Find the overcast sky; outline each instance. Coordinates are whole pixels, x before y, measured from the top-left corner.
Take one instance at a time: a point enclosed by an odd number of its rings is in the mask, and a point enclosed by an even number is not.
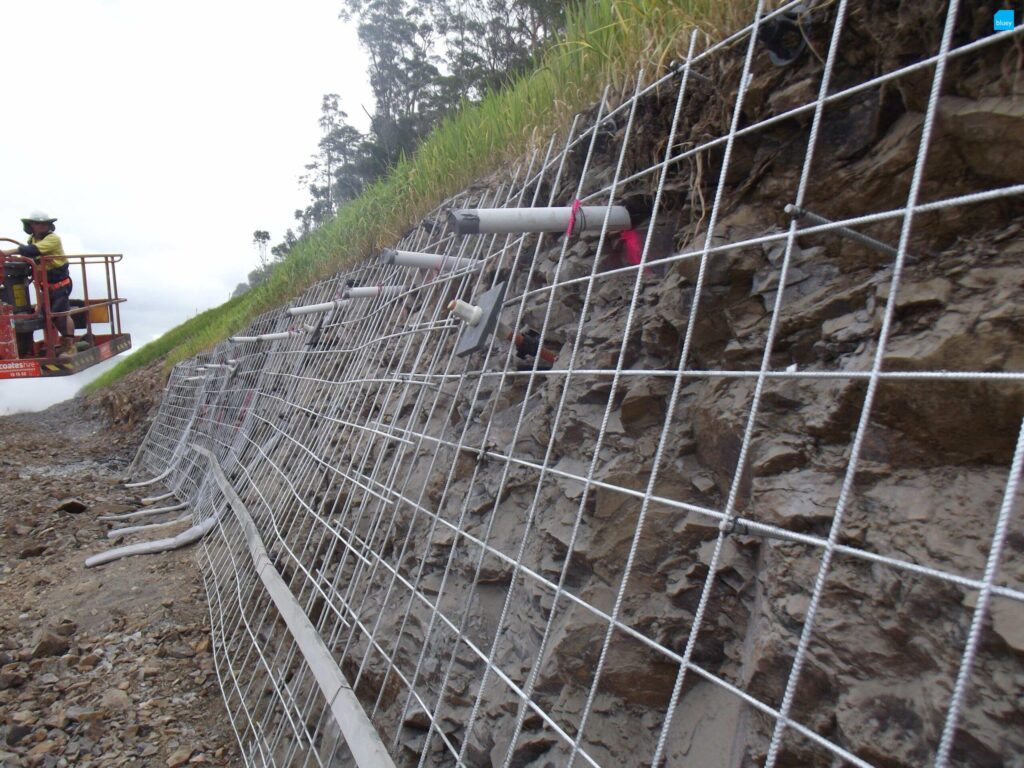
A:
[[[200,311],[222,303],[258,262],[251,237],[255,229],[268,229],[275,245],[294,222],[293,211],[309,202],[297,179],[317,146],[321,95],[334,92],[358,129],[365,130],[373,103],[365,73],[366,65],[352,26],[338,19],[341,0],[293,0],[287,3],[228,0],[179,0],[173,4],[123,0],[0,0],[0,28],[4,31],[0,84],[4,108],[0,131],[0,235],[24,240],[19,219],[38,208],[58,218],[57,230],[68,253],[113,252],[125,254],[117,275],[122,296],[129,298],[121,316],[137,348]],[[62,379],[0,382],[0,412],[40,409],[71,396],[104,366]]]

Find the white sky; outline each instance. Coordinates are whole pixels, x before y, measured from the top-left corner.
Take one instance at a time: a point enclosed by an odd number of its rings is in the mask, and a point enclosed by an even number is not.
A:
[[[118,271],[124,327],[138,348],[199,311],[222,303],[257,263],[252,231],[268,229],[275,245],[295,223],[292,213],[309,202],[297,179],[318,144],[321,96],[338,92],[353,125],[365,131],[373,104],[354,28],[337,18],[343,0],[294,0],[286,3],[231,0],[179,0],[173,4],[122,0],[0,0],[0,29],[4,30],[0,88],[0,235],[24,240],[19,219],[38,208],[54,216],[67,253],[114,252],[125,254]],[[76,376],[50,380],[0,381],[0,412],[41,409],[69,397],[109,363]]]

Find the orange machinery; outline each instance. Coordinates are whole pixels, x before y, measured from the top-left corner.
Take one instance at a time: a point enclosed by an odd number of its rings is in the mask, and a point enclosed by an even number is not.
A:
[[[121,330],[120,305],[126,300],[118,296],[116,265],[123,257],[119,254],[66,255],[74,284],[70,312],[51,312],[45,258],[38,260],[20,256],[2,256],[2,282],[0,286],[0,379],[45,377],[72,375],[131,348],[131,337]],[[59,356],[60,338],[53,321],[67,316],[72,318],[76,331],[76,355]]]

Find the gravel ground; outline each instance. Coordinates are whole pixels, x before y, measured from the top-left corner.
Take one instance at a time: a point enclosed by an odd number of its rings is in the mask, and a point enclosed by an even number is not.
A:
[[[110,524],[97,520],[98,516],[138,510],[141,496],[164,492],[153,488],[127,489],[119,483],[144,430],[148,398],[133,397],[133,389],[159,395],[159,368],[131,376],[116,393],[66,402],[41,413],[0,418],[4,446],[0,459],[0,766],[175,766],[191,764],[238,765],[237,744],[224,711],[209,645],[209,615],[193,549],[128,559],[86,570],[84,559],[115,544],[105,537]]]

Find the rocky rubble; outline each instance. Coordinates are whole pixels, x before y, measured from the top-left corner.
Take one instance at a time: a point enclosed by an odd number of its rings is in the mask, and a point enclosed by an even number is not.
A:
[[[170,553],[158,559],[135,559],[87,572],[82,563],[87,556],[110,546],[98,516],[137,509],[139,496],[119,484],[146,421],[113,415],[114,429],[92,400],[72,400],[40,413],[0,419],[5,448],[0,458],[0,560],[0,720],[0,765],[9,766],[227,765],[234,764],[235,742],[224,715],[210,648],[209,629],[201,582],[191,553]],[[156,367],[146,375],[160,377]]]
[[[159,403],[165,382],[162,359],[129,373],[117,381],[116,386],[107,387],[84,398],[85,402],[92,411],[104,414],[109,428],[121,432],[128,432],[138,437],[142,436],[137,432]]]

